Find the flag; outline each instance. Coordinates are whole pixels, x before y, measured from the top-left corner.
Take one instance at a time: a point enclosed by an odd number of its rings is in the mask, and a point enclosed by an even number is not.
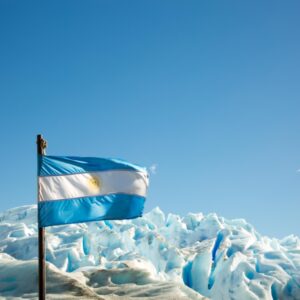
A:
[[[122,160],[88,157],[77,157],[49,156],[39,155],[38,160],[38,221],[39,227],[102,220],[115,220],[136,218],[142,216],[148,184],[148,174],[146,169]]]

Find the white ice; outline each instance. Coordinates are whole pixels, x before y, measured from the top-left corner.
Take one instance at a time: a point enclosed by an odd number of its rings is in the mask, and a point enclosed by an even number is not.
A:
[[[217,300],[221,299],[254,300],[272,299],[279,300],[300,299],[300,239],[292,235],[280,240],[262,236],[249,224],[244,220],[227,220],[214,214],[205,215],[192,213],[182,217],[172,214],[166,216],[158,207],[141,218],[123,221],[105,221],[52,227],[46,228],[47,292],[50,299],[70,299],[81,296],[85,299],[118,299],[125,296],[129,299],[202,299],[207,298]],[[25,206],[6,211],[0,215],[0,298],[6,299],[11,297],[33,299],[37,297],[37,231],[35,206]]]

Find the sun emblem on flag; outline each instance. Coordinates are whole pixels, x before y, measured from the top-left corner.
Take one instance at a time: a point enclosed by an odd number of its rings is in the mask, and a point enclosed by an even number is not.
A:
[[[100,178],[98,176],[92,175],[91,176],[88,180],[89,186],[92,192],[97,193],[99,193],[101,189],[101,185]]]

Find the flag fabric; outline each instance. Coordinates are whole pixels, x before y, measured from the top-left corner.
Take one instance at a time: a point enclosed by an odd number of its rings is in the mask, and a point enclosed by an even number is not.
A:
[[[38,157],[38,183],[39,187],[38,202],[38,219],[39,227],[102,220],[115,220],[136,218],[142,215],[149,180],[146,169],[119,159],[109,159],[89,157],[79,157],[45,156],[42,155]]]

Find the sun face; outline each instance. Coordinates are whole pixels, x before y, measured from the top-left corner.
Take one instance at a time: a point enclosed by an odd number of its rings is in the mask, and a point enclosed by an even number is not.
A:
[[[88,180],[89,187],[92,192],[96,194],[97,193],[99,193],[101,189],[101,185],[100,178],[96,176],[92,175]]]

